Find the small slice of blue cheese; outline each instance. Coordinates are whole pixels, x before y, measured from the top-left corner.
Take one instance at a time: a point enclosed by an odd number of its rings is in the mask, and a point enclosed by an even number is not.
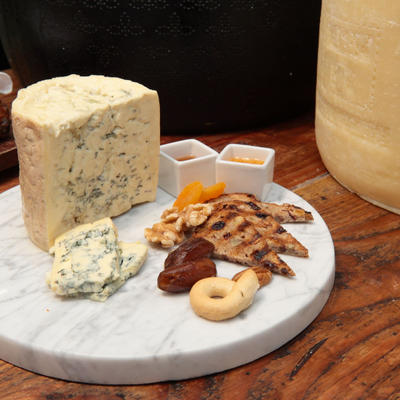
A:
[[[107,283],[100,292],[92,293],[86,295],[87,298],[98,301],[104,301],[111,295],[117,291],[128,279],[137,274],[147,257],[147,246],[139,242],[129,243],[120,241],[118,244],[120,251],[120,257],[119,261],[120,265],[120,277],[116,280],[110,283]]]
[[[120,258],[120,272],[122,279],[126,280],[133,276],[137,274],[146,259],[148,250],[146,245],[139,242],[130,243],[119,241],[118,245],[121,251]]]
[[[57,238],[51,252],[53,252],[55,257],[52,269],[47,277],[47,282],[50,287],[56,294],[65,296],[88,293],[99,292],[103,289],[104,285],[120,278],[120,251],[118,246],[117,231],[113,223],[110,218],[105,218],[93,223],[81,225],[63,234]]]
[[[98,301],[104,301],[117,290],[131,277],[137,273],[147,257],[147,247],[139,242],[129,243],[118,241],[118,236],[116,228],[110,218],[105,218],[93,223],[81,225],[56,238],[55,244],[51,251],[55,256],[52,270],[47,274],[47,284],[57,295],[64,296],[82,297]]]

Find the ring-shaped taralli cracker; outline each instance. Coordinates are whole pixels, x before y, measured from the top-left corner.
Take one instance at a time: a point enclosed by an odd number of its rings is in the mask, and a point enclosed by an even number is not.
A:
[[[197,315],[206,319],[217,321],[233,318],[251,305],[255,294],[260,285],[256,273],[251,270],[247,270],[236,282],[226,278],[218,277],[213,277],[202,279],[195,283],[190,292],[190,302],[193,309]]]

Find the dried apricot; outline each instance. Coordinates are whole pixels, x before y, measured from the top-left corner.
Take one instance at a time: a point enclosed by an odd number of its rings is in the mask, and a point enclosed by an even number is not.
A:
[[[195,181],[185,186],[179,194],[173,205],[173,206],[178,208],[179,210],[183,210],[187,205],[192,204],[198,203],[201,195],[203,191],[203,185],[200,181]]]
[[[224,182],[219,182],[215,184],[204,188],[200,197],[199,202],[203,203],[205,201],[219,197],[224,192],[226,185]]]

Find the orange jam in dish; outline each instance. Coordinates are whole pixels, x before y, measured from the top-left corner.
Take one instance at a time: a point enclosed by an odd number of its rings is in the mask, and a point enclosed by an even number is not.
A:
[[[189,160],[194,159],[197,157],[193,155],[187,155],[189,156],[176,157],[175,159],[178,161],[185,161]]]
[[[229,159],[229,161],[245,163],[252,164],[256,164],[261,165],[265,162],[263,160],[255,159],[256,158],[240,157],[233,157]]]

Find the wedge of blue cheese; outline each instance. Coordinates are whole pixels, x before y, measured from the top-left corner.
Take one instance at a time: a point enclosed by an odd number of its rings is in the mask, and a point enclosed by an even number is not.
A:
[[[148,250],[147,246],[139,242],[135,242],[131,243],[119,241],[118,244],[120,251],[120,274],[122,279],[126,280],[137,274],[147,257]]]
[[[94,292],[84,296],[90,299],[97,301],[105,301],[108,297],[114,293],[130,278],[137,274],[145,261],[146,260],[148,251],[147,246],[139,242],[129,243],[119,241],[118,245],[120,252],[120,258],[119,262],[120,268],[120,277],[114,281],[106,284],[104,286],[99,292]]]
[[[110,218],[105,218],[95,222],[78,226],[57,237],[51,251],[54,256],[54,261],[52,269],[47,275],[47,284],[58,296],[83,297],[98,301],[104,301],[117,290],[131,277],[137,273],[145,261],[147,254],[147,247],[139,243],[127,243],[118,241],[118,234],[115,226]]]
[[[47,251],[54,243],[55,238],[75,226],[95,221],[100,218],[120,215],[136,204],[155,199],[158,180],[160,129],[159,102],[157,92],[132,81],[112,77],[71,75],[42,81],[20,90],[12,106],[12,125],[18,151],[24,222],[30,239],[42,249]]]

